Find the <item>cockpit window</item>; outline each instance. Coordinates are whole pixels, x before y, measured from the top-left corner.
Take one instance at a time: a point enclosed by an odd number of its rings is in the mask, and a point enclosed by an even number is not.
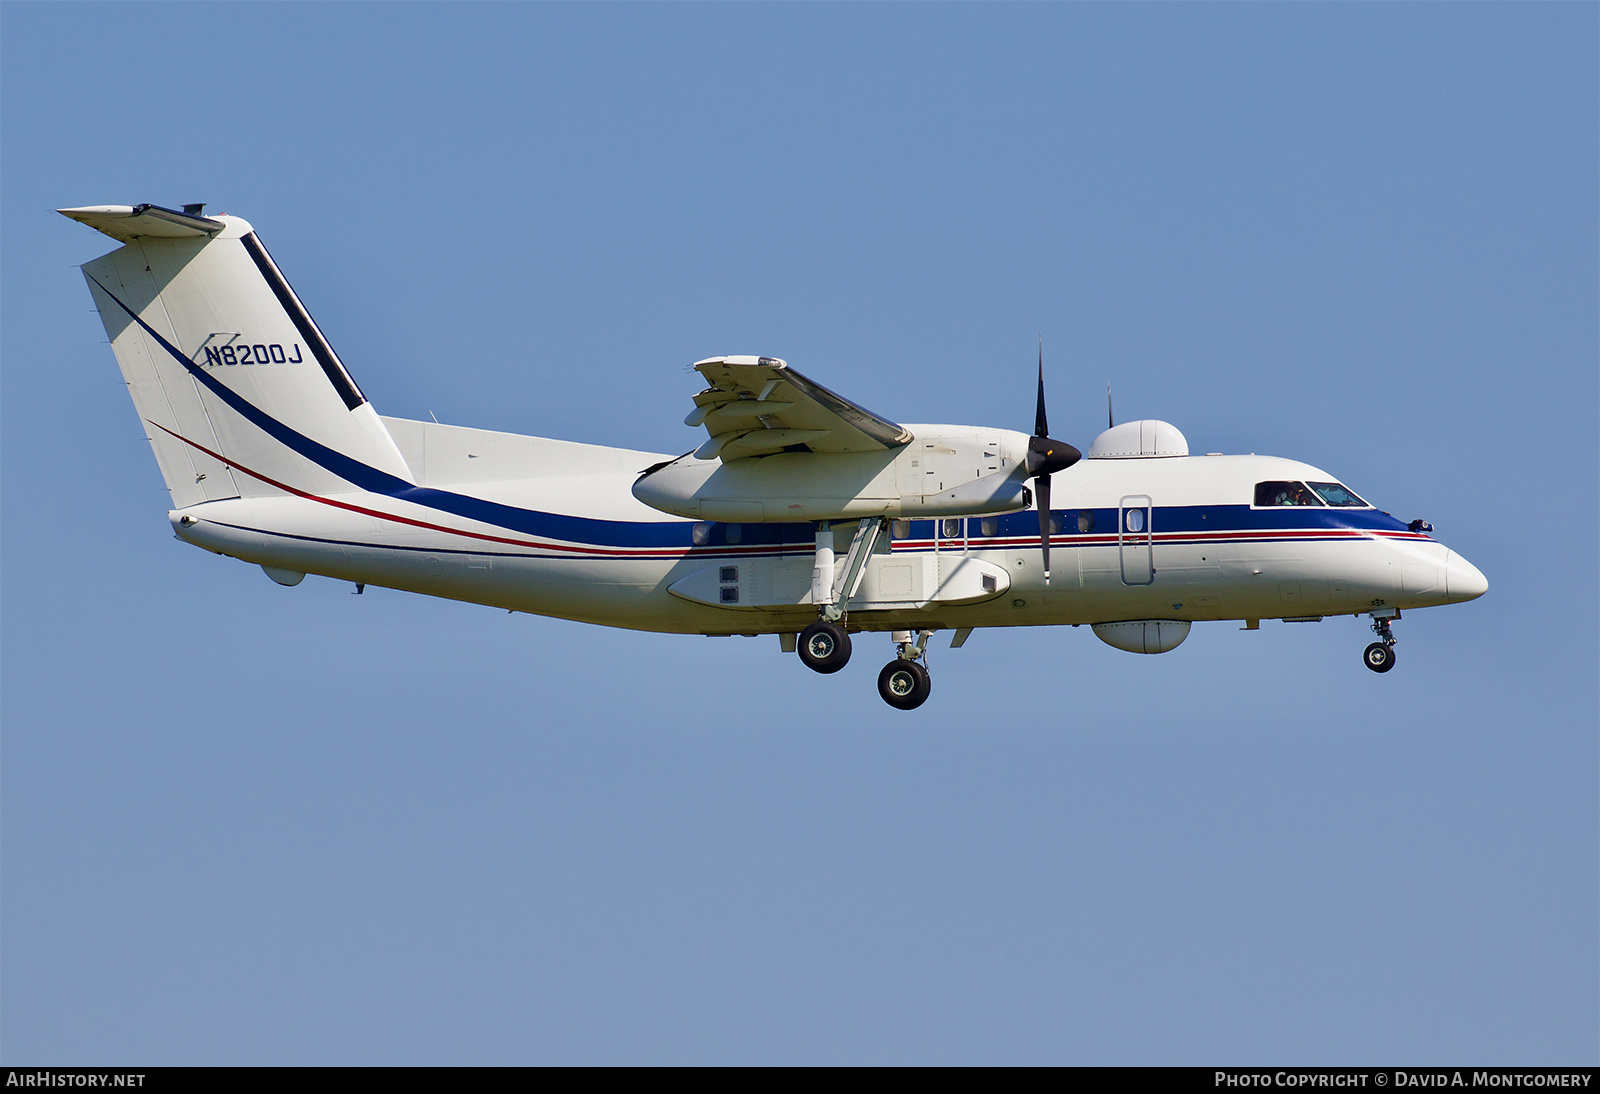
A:
[[[1308,482],[1309,486],[1331,507],[1369,507],[1368,503],[1339,483],[1333,482]]]
[[[1254,505],[1259,506],[1320,506],[1324,504],[1303,483],[1290,481],[1269,481],[1256,484]]]

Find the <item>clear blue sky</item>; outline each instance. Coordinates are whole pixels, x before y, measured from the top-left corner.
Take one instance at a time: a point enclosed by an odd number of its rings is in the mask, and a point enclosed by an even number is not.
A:
[[[0,1055],[6,1063],[1596,1063],[1600,1052],[1600,823],[1597,715],[1597,8],[1594,4],[1080,5],[10,5],[0,8],[3,604]],[[773,354],[891,418],[1031,428],[1034,338],[1044,332],[1055,435],[1087,446],[1114,384],[1119,416],[1170,419],[1197,450],[1258,451],[1309,460],[1401,517],[1425,517],[1492,582],[1479,602],[1407,614],[1393,674],[1361,668],[1362,623],[1202,625],[1171,655],[1133,657],[1072,629],[979,632],[962,651],[934,650],[934,698],[909,717],[879,702],[872,679],[890,649],[865,641],[839,677],[816,677],[764,640],[636,635],[310,579],[293,590],[171,538],[166,495],[77,270],[111,242],[48,211],[59,205],[198,202],[251,219],[380,412],[670,452],[689,448],[690,361],[723,352]]]

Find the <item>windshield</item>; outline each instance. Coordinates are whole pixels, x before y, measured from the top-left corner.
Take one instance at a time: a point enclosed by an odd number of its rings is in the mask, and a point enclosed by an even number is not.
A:
[[[1334,482],[1309,482],[1308,484],[1329,506],[1340,507],[1368,507],[1368,503],[1341,484]]]
[[[1259,506],[1319,506],[1323,504],[1303,483],[1291,481],[1268,481],[1256,484],[1254,505]]]

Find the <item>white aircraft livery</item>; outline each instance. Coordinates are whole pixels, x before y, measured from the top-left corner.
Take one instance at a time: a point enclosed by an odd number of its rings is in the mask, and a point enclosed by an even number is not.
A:
[[[1083,452],[1048,435],[1041,354],[1034,434],[958,425],[896,425],[766,356],[721,356],[695,363],[706,382],[685,422],[707,434],[695,450],[676,456],[378,416],[245,220],[148,205],[60,209],[123,245],[81,267],[172,499],[171,526],[183,542],[259,565],[274,582],[293,587],[308,573],[532,613],[624,628],[715,636],[773,634],[811,670],[835,673],[850,659],[853,633],[886,632],[896,653],[877,678],[881,698],[901,710],[921,706],[931,690],[925,655],[932,634],[949,629],[958,648],[976,628],[1087,624],[1107,644],[1135,653],[1165,653],[1183,642],[1195,620],[1315,621],[1331,615],[1369,616],[1377,638],[1362,654],[1368,669],[1387,673],[1395,664],[1393,625],[1403,610],[1472,600],[1488,590],[1483,573],[1430,536],[1431,524],[1390,517],[1318,467],[1266,456],[1190,455],[1184,435],[1165,421],[1113,424]]]

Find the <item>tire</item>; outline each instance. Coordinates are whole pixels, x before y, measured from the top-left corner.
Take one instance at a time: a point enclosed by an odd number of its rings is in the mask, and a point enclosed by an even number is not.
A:
[[[931,678],[926,668],[918,662],[904,659],[896,659],[882,669],[878,678],[878,689],[885,702],[898,709],[909,710],[917,708],[927,700],[931,690]]]
[[[1363,661],[1367,668],[1378,673],[1386,673],[1394,667],[1395,661],[1395,653],[1391,647],[1381,642],[1374,642],[1368,646],[1364,652]]]
[[[844,629],[835,623],[819,621],[807,627],[801,634],[798,641],[798,652],[801,660],[809,668],[818,673],[827,674],[838,672],[848,663],[852,650],[850,637]]]

